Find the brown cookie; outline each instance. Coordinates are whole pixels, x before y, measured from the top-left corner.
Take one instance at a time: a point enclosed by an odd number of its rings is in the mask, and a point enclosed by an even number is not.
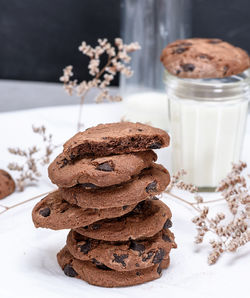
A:
[[[117,123],[102,124],[88,129],[83,132],[79,132],[64,144],[64,153],[67,159],[73,159],[88,155],[101,156],[106,156],[116,154],[121,154],[142,151],[153,149],[158,149],[169,145],[169,135],[164,131],[160,129],[151,127],[151,126],[139,123],[125,122],[121,122]]]
[[[63,200],[61,196],[59,190],[48,195],[44,199],[37,203],[32,212],[32,218],[35,225],[37,227],[47,228],[55,230],[75,228],[85,226],[105,218],[117,217],[122,215],[132,210],[136,205],[136,204],[124,207],[117,207],[105,209],[100,209],[102,210],[87,208],[89,209],[83,209],[78,206],[69,204],[67,201]]]
[[[243,50],[219,39],[191,38],[192,39],[178,40],[171,43],[162,51],[161,60],[165,67],[171,74],[184,78],[221,78],[238,74],[249,68],[250,64],[248,54]]]
[[[162,166],[157,164],[153,164],[152,168],[143,170],[139,175],[132,180],[126,183],[122,184],[118,186],[102,188],[95,188],[91,189],[91,184],[88,190],[81,185],[70,188],[66,188],[60,189],[62,197],[70,203],[75,204],[83,208],[107,208],[124,206],[134,204],[144,200],[150,196],[154,196],[160,193],[165,190],[170,181],[170,176],[167,170]]]
[[[169,222],[172,214],[170,210],[166,204],[159,200],[147,200],[140,203],[130,212],[122,216],[117,218],[107,219],[101,220],[90,225],[76,229],[76,233],[77,232],[89,238],[108,241],[123,241],[132,240],[151,237],[157,233],[164,228],[169,228]]]
[[[10,175],[9,173],[4,170],[0,169],[0,199],[2,199],[13,193],[15,190],[15,183],[13,179]]]
[[[160,277],[162,270],[168,267],[170,261],[169,256],[166,256],[165,260],[163,260],[161,264],[157,264],[153,266],[144,269],[140,269],[129,271],[116,271],[109,268],[103,264],[97,262],[93,263],[89,261],[83,261],[75,259],[69,252],[65,246],[57,255],[57,259],[60,266],[66,275],[70,277],[75,277],[83,280],[93,285],[105,287],[121,287],[130,286],[143,283],[154,280]]]
[[[93,184],[100,187],[104,187],[122,183],[130,180],[132,176],[139,174],[143,169],[151,166],[153,162],[157,160],[157,155],[151,150],[148,151],[104,157],[95,158],[93,157],[88,157],[71,162],[66,159],[64,153],[60,154],[51,164],[48,169],[49,177],[53,183],[61,187],[71,187],[77,184]]]
[[[176,247],[174,240],[174,235],[167,229],[163,229],[152,237],[142,240],[134,241],[136,240],[131,240],[124,242],[113,242],[97,240],[85,237],[73,230],[70,231],[67,238],[67,247],[70,253],[77,259],[85,261],[94,259],[108,267],[114,270],[121,271],[129,271],[149,267],[160,263],[166,255],[168,255],[171,249]]]

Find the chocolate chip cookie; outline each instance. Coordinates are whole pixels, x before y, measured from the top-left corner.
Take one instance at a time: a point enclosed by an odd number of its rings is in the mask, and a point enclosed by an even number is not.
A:
[[[172,215],[170,210],[167,205],[159,200],[147,200],[142,202],[141,202],[130,212],[118,218],[106,219],[101,220],[94,223],[90,225],[76,229],[76,233],[77,232],[84,236],[95,239],[107,241],[121,241],[134,240],[138,239],[151,237],[156,234],[165,227],[166,229],[166,225],[170,220]]]
[[[139,175],[128,182],[114,187],[98,188],[94,185],[84,185],[80,185],[70,188],[64,188],[60,189],[62,198],[72,204],[75,204],[83,208],[104,208],[119,207],[133,204],[145,200],[147,197],[154,196],[165,190],[170,181],[170,176],[167,170],[162,166],[157,164],[153,164],[152,168],[143,170]]]
[[[117,217],[127,213],[135,208],[136,204],[124,207],[117,207],[105,209],[90,209],[92,208],[83,209],[75,205],[70,205],[67,201],[63,200],[61,196],[59,191],[55,191],[47,196],[42,200],[38,203],[37,203],[32,212],[32,218],[34,223],[36,227],[49,228],[55,230],[75,228],[85,226],[105,218]]]
[[[151,149],[149,151],[103,157],[96,158],[92,157],[88,157],[71,162],[68,161],[63,153],[58,156],[51,164],[48,169],[49,178],[50,178],[52,182],[60,187],[71,187],[77,184],[93,184],[100,187],[104,187],[122,183],[130,180],[132,176],[139,174],[143,169],[151,166],[153,162],[157,160],[157,156]]]
[[[13,193],[15,190],[15,183],[13,179],[10,175],[9,173],[4,170],[0,169],[0,199],[2,199]]]
[[[140,269],[129,271],[115,271],[101,263],[94,261],[94,262],[77,260],[71,255],[65,246],[57,255],[57,259],[60,266],[64,272],[64,274],[70,277],[75,277],[83,280],[93,285],[105,287],[122,287],[140,284],[146,282],[157,279],[161,276],[162,269],[168,268],[170,260],[168,255],[161,263],[144,269]]]
[[[221,78],[238,74],[242,72],[250,67],[249,56],[245,51],[238,47],[236,47],[222,40],[218,39],[194,38],[190,38],[192,39],[178,40],[171,43],[162,51],[161,60],[167,70],[172,74],[182,78]]]
[[[164,131],[160,129],[151,127],[151,126],[139,123],[125,122],[121,122],[117,123],[101,124],[97,126],[87,129],[83,132],[79,132],[64,144],[64,153],[67,159],[71,160],[88,155],[99,156],[105,156],[117,154],[121,154],[162,148],[169,145],[169,135]]]
[[[94,259],[112,269],[119,271],[127,271],[146,268],[160,263],[166,255],[168,255],[171,249],[176,247],[174,240],[174,235],[167,229],[163,229],[152,237],[142,240],[131,240],[124,242],[114,242],[97,240],[85,237],[73,230],[70,231],[67,238],[67,247],[70,253],[77,259],[85,261]]]

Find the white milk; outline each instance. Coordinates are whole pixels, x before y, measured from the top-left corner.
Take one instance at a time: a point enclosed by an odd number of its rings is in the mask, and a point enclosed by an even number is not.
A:
[[[210,188],[211,190],[218,186],[219,182],[230,172],[232,166],[232,162],[239,163],[244,135],[247,116],[249,95],[250,77],[248,70],[240,74],[225,78],[205,79],[183,79],[173,76],[166,72],[166,81],[167,93],[169,101],[169,111],[171,126],[170,130],[172,147],[172,169],[174,173],[182,169],[186,170],[187,174],[183,179],[185,182],[193,184],[200,188]]]
[[[167,97],[166,93],[155,92],[139,92],[126,95],[124,99],[124,116],[125,120],[129,120],[129,121],[146,123],[156,127],[161,128],[165,130],[169,130],[168,112],[168,108]]]
[[[236,103],[221,104],[217,102],[207,103],[184,99],[180,100],[171,98],[170,103],[171,124],[172,158],[172,163],[173,173],[182,168],[188,172],[184,179],[187,183],[192,183],[199,187],[214,187],[218,186],[219,181],[225,177],[231,168],[231,162],[239,162],[244,133],[248,104],[247,100],[240,101]]]

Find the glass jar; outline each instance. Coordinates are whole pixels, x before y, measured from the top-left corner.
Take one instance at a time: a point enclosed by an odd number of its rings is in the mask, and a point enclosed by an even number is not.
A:
[[[241,74],[225,78],[211,79],[186,79],[175,77],[167,72],[165,77],[169,106],[170,129],[172,145],[172,168],[173,172],[183,169],[187,171],[187,175],[183,178],[185,182],[194,184],[202,190],[214,190],[218,185],[221,179],[225,178],[231,168],[231,163],[239,161],[242,147],[246,123],[248,107],[250,76],[248,70]]]
[[[121,17],[122,21],[121,28],[121,36],[126,44],[137,40],[141,46],[141,50],[132,54],[131,67],[134,73],[130,79],[120,75],[120,83],[121,93],[124,100],[124,119],[132,121],[138,121],[151,124],[151,125],[165,129],[169,129],[167,114],[167,101],[164,84],[162,80],[164,73],[164,68],[160,61],[160,57],[162,50],[168,43],[177,39],[189,37],[191,33],[191,0],[121,0]]]

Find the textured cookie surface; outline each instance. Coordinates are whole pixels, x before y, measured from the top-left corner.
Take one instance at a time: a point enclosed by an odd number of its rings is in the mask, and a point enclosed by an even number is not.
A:
[[[53,161],[48,170],[49,176],[52,182],[60,187],[71,187],[77,184],[85,184],[90,183],[100,187],[104,187],[122,183],[130,180],[132,176],[139,174],[144,168],[150,167],[157,158],[156,154],[151,149],[149,151],[103,157],[96,158],[88,157],[71,162],[68,161],[63,153],[61,154]]]
[[[167,226],[171,217],[171,212],[167,205],[159,200],[147,200],[140,203],[130,212],[125,215],[118,218],[108,219],[101,220],[90,225],[76,229],[76,233],[77,232],[87,237],[100,240],[111,241],[122,241],[133,240],[141,238],[146,238],[151,237]]]
[[[171,249],[176,247],[174,240],[174,236],[168,229],[164,229],[152,237],[142,240],[131,240],[124,242],[113,242],[97,240],[85,237],[72,230],[69,233],[67,239],[67,247],[71,254],[77,259],[85,261],[94,259],[112,269],[119,271],[127,271],[145,268],[161,263],[165,256],[168,255]]]
[[[114,154],[119,154],[143,151],[151,149],[158,149],[169,145],[169,135],[163,130],[139,123],[125,122],[120,122],[118,123],[101,124],[95,127],[90,128],[82,132],[79,132],[64,144],[64,153],[67,159],[73,159],[88,155],[101,156],[106,156]]]
[[[128,182],[118,186],[102,188],[95,188],[91,189],[91,184],[88,190],[81,185],[70,188],[66,188],[60,189],[62,197],[70,203],[75,204],[83,208],[104,208],[119,207],[133,204],[145,200],[147,197],[154,196],[160,193],[165,190],[170,181],[170,177],[168,171],[162,166],[157,164],[153,164],[152,168],[143,170],[139,175]]]
[[[70,277],[75,277],[83,280],[93,285],[105,287],[122,287],[135,285],[154,280],[160,277],[162,270],[168,267],[170,260],[168,256],[159,264],[143,269],[134,270],[130,271],[116,271],[109,268],[102,264],[97,262],[93,263],[89,261],[83,261],[75,259],[69,252],[65,246],[57,255],[57,259],[60,266],[66,275]]]
[[[0,169],[0,199],[2,199],[11,194],[15,191],[15,183],[13,179],[8,172],[5,171]]]
[[[249,68],[250,64],[248,54],[243,50],[219,39],[191,38],[193,39],[179,40],[171,43],[162,51],[161,60],[165,67],[171,74],[184,78],[220,78],[238,74]]]
[[[132,210],[136,205],[136,204],[124,207],[117,207],[105,209],[100,209],[102,210],[87,208],[89,209],[83,209],[75,205],[70,205],[67,201],[63,200],[61,196],[59,190],[48,195],[35,206],[32,213],[32,218],[34,223],[36,227],[49,228],[54,230],[67,229],[75,228],[85,226],[105,218],[109,218],[116,217],[120,216]]]

